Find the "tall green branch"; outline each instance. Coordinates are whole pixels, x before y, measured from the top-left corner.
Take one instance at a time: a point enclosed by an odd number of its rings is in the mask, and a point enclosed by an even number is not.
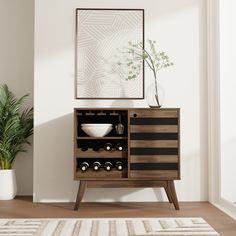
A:
[[[136,79],[140,73],[141,69],[141,65],[144,61],[153,73],[154,80],[155,84],[155,93],[156,100],[158,105],[160,105],[159,103],[157,77],[157,72],[163,68],[166,68],[173,65],[173,64],[169,59],[165,52],[161,51],[157,51],[156,47],[155,46],[156,41],[148,40],[147,41],[148,45],[148,49],[144,48],[143,43],[140,42],[136,43],[128,42],[128,46],[123,47],[127,51],[123,51],[121,61],[118,63],[121,66],[126,67],[128,74],[126,78],[128,80],[132,79]],[[138,66],[132,66],[135,62]],[[129,63],[125,63],[121,62],[122,61],[128,62]]]

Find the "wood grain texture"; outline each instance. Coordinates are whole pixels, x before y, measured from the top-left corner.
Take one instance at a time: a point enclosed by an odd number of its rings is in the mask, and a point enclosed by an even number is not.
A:
[[[164,187],[168,200],[170,203],[173,203],[172,196],[170,191],[168,187],[168,183],[167,186]]]
[[[98,151],[94,151],[91,149],[86,150],[88,151],[82,151],[81,149],[77,149],[77,157],[96,158],[107,158],[105,157],[113,158],[117,158],[126,157],[127,159],[127,150],[120,151],[116,150],[107,151],[102,149],[101,149]]]
[[[178,157],[177,155],[153,155],[137,156],[134,155],[130,156],[130,163],[148,163],[146,162],[155,163],[178,163],[179,158]]]
[[[178,141],[176,140],[131,140],[130,142],[130,146],[131,148],[136,147],[178,147]]]
[[[141,181],[132,180],[129,180],[125,181],[87,181],[88,187],[91,188],[128,188],[139,187],[137,188],[146,187],[167,187],[167,181],[158,181],[150,180],[152,181],[143,180],[145,181],[139,180]]]
[[[176,170],[131,170],[130,173],[131,178],[148,179],[146,178],[150,179],[167,180],[171,180],[178,179],[178,171]]]
[[[179,156],[178,160],[179,164],[178,162],[179,167],[178,168],[179,172],[178,177],[180,180],[181,176],[181,157],[180,159],[181,155],[181,150],[180,145],[181,147],[181,142],[180,137],[181,139],[180,134],[180,109],[176,110],[178,111],[178,158]]]
[[[170,124],[170,125],[152,125],[148,124],[142,125],[140,124],[146,122],[132,122],[132,125],[130,125],[131,135],[130,145],[131,151],[129,159],[130,159],[130,163],[141,163],[145,165],[145,163],[177,163],[179,168],[180,157],[179,152],[180,143],[179,140],[179,109],[172,110],[165,110],[167,111],[160,110],[146,111],[134,110],[130,111],[130,118],[135,119],[151,119],[154,124],[153,118],[165,118],[169,119],[177,118],[177,125]],[[158,170],[130,170],[130,177],[144,179],[142,178],[163,179],[179,179],[180,175],[180,171],[178,167],[178,170]],[[168,153],[168,155],[161,154],[162,149],[155,154],[151,152],[150,148],[177,148],[177,154]],[[177,139],[169,137],[164,138],[164,134],[176,134]],[[152,133],[153,134],[157,135],[152,137]],[[163,121],[159,123],[167,123]],[[140,136],[134,136],[135,134]]]
[[[174,203],[177,210],[178,208],[178,201],[175,191],[174,184],[166,182],[180,178],[180,132],[179,121],[180,109],[176,108],[160,109],[138,108],[117,108],[113,109],[109,108],[84,108],[80,109],[75,109],[75,130],[77,129],[77,123],[80,119],[87,120],[83,117],[86,113],[90,117],[93,112],[93,121],[96,120],[96,114],[101,113],[99,116],[103,116],[103,111],[117,113],[114,117],[117,117],[119,110],[127,114],[127,141],[128,149],[121,152],[114,150],[108,152],[102,149],[98,151],[89,150],[84,152],[77,148],[78,143],[82,146],[83,137],[79,137],[75,134],[75,159],[80,158],[127,158],[128,167],[121,172],[114,170],[107,172],[103,170],[96,172],[90,169],[84,173],[75,168],[75,180],[89,180],[88,187],[137,187],[161,187],[165,188],[169,201]],[[94,141],[97,138],[84,137],[85,139]],[[145,165],[146,170],[143,171],[142,164]],[[135,170],[130,169],[131,164]],[[101,139],[109,139],[109,137],[105,137]],[[154,164],[150,168],[150,163]],[[79,112],[79,118],[76,117]],[[112,121],[112,114],[110,118]]]
[[[179,205],[176,193],[175,186],[173,181],[168,181],[168,185],[167,188],[169,189],[170,197],[173,203],[176,210],[179,210]]]
[[[130,132],[134,133],[147,132],[147,133],[154,132],[163,132],[161,133],[168,132],[166,133],[171,132],[176,132],[177,134],[178,130],[178,126],[174,125],[143,125],[142,126],[138,125],[131,125],[130,128]]]
[[[128,161],[128,178],[129,180],[131,176],[130,175],[130,165],[131,161],[130,156],[130,140],[131,142],[130,137],[131,130],[130,119],[131,114],[130,116],[130,114],[131,110],[128,110],[128,119],[127,123],[128,131],[128,143],[127,141],[128,149],[128,157],[127,155]]]
[[[155,117],[159,118],[164,117],[173,118],[177,117],[178,113],[176,109],[171,110],[167,110],[149,109],[143,110],[137,109],[133,109],[131,110],[130,111],[130,116],[133,117],[141,117],[145,118],[146,117],[150,117],[155,118]]]
[[[84,195],[86,189],[87,183],[86,181],[80,181],[80,185],[79,186],[77,195],[76,200],[76,201],[75,205],[74,210],[78,210],[80,204]]]
[[[127,169],[125,169],[122,171],[118,171],[114,169],[113,169],[110,171],[106,171],[102,169],[98,171],[95,171],[91,169],[89,169],[85,172],[83,172],[79,170],[77,170],[76,174],[76,178],[79,179],[97,179],[102,178],[108,180],[108,179],[117,178],[127,178]]]

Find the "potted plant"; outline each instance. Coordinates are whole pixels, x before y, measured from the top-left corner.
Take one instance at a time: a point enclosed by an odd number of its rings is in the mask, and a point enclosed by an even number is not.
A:
[[[127,46],[123,48],[122,53],[122,59],[117,64],[126,68],[126,79],[129,80],[136,79],[141,71],[143,61],[145,62],[146,66],[150,68],[153,74],[154,81],[149,88],[147,92],[147,101],[150,107],[158,107],[158,108],[162,106],[162,98],[160,98],[160,94],[157,74],[160,69],[166,68],[173,65],[166,53],[163,51],[158,51],[156,48],[156,41],[152,40],[147,40],[147,49],[145,49],[142,43],[136,43],[128,42]]]
[[[15,172],[13,168],[14,161],[18,153],[26,151],[25,144],[30,144],[28,138],[32,135],[33,131],[33,108],[22,110],[21,109],[22,104],[28,96],[28,94],[18,99],[14,95],[9,89],[7,85],[2,85],[0,88],[0,200],[9,200],[14,198],[16,194],[16,187]]]

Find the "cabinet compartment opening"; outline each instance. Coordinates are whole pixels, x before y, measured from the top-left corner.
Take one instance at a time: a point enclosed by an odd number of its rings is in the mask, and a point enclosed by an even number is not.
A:
[[[109,134],[104,137],[127,137],[128,131],[127,122],[128,124],[128,114],[127,110],[80,110],[77,114],[77,136],[80,137],[90,137],[82,130],[81,125],[84,124],[91,124],[95,123],[102,124],[106,124],[108,123],[113,125],[113,128]],[[124,124],[124,129],[123,134],[118,134],[115,127],[115,126],[120,123]]]

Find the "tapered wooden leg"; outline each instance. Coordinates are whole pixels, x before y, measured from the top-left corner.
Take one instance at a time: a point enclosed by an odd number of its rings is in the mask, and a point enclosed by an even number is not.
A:
[[[173,202],[171,197],[171,193],[168,187],[163,188],[165,189],[166,194],[170,204],[171,203]]]
[[[74,210],[78,210],[80,204],[84,195],[86,188],[87,185],[87,181],[82,181],[81,179],[80,184],[78,189],[77,198],[76,196],[76,201],[75,205]]]
[[[173,180],[169,181],[168,182],[168,188],[171,194],[171,198],[173,202],[174,206],[176,210],[179,210],[179,205],[176,193],[174,182]]]

